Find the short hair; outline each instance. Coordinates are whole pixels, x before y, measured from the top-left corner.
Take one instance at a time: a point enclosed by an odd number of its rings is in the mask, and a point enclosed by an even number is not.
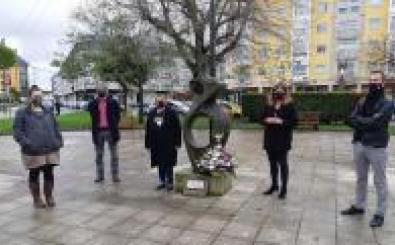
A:
[[[386,78],[385,73],[381,70],[371,70],[370,72],[371,76],[373,74],[380,74],[382,78],[383,82],[387,79]]]
[[[30,95],[28,96],[31,96],[33,92],[37,91],[41,91],[40,87],[37,85],[32,85],[29,90],[28,94]]]
[[[96,90],[99,91],[103,91],[103,90],[107,92],[108,92],[108,88],[107,84],[103,82],[99,82],[98,84],[97,82]]]

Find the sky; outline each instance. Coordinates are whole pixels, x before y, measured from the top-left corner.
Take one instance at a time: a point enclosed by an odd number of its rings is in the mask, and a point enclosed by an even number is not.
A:
[[[57,71],[49,65],[54,58],[55,51],[65,51],[65,46],[61,45],[60,41],[65,38],[65,35],[71,23],[70,16],[75,8],[81,5],[85,0],[0,0],[0,38],[5,38],[7,45],[17,50],[18,54],[30,64],[30,80],[31,84],[38,84],[46,89],[50,89],[51,85],[50,78]]]

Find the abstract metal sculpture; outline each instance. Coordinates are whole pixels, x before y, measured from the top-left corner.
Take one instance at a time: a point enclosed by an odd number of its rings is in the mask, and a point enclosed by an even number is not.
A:
[[[217,103],[217,99],[220,92],[224,89],[223,85],[213,80],[203,81],[194,80],[190,82],[190,88],[193,95],[193,103],[190,111],[186,117],[184,131],[184,139],[189,158],[192,164],[193,171],[196,173],[202,171],[199,167],[199,163],[209,151],[217,146],[219,141],[223,148],[224,148],[228,140],[230,133],[230,117],[223,107]],[[192,126],[196,119],[201,117],[207,117],[210,122],[210,142],[205,146],[198,145],[192,131]]]

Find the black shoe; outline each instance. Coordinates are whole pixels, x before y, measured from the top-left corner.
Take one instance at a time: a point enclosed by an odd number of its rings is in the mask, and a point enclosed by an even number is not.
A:
[[[265,195],[271,195],[272,194],[276,191],[278,191],[278,187],[274,186],[271,187],[267,190],[264,192],[262,193]]]
[[[157,190],[162,190],[166,188],[166,185],[165,184],[161,184],[157,186],[156,189]]]
[[[371,221],[370,222],[370,227],[374,228],[381,227],[383,226],[384,222],[384,217],[380,215],[376,215],[378,214],[374,215]]]
[[[100,177],[97,178],[93,181],[96,183],[103,183],[104,182],[104,178]]]
[[[287,192],[288,191],[281,191],[278,197],[278,198],[282,200],[286,198]]]
[[[353,205],[349,208],[341,211],[342,216],[343,215],[363,215],[365,212],[365,210],[360,208],[358,208]]]
[[[174,188],[173,184],[168,184],[166,188],[168,192],[169,191],[173,191],[174,189]]]
[[[113,179],[113,183],[120,183],[121,181],[119,177],[113,177],[112,181]]]

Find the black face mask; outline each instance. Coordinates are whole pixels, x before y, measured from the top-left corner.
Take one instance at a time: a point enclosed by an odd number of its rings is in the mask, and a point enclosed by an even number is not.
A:
[[[98,92],[98,96],[102,98],[106,96],[106,93],[104,92]]]
[[[165,105],[164,101],[159,101],[158,103],[158,107],[161,108],[165,107]]]
[[[34,106],[38,107],[42,105],[42,98],[40,97],[33,97],[31,101]]]
[[[273,100],[278,101],[283,101],[285,97],[285,94],[283,93],[273,93]]]
[[[374,83],[370,83],[369,86],[369,94],[374,95],[379,95],[383,93],[384,89],[383,85],[381,84]]]

